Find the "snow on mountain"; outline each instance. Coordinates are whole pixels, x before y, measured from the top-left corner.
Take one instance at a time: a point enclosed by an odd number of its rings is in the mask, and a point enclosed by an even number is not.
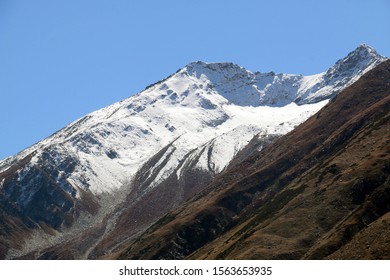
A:
[[[339,60],[329,69],[325,72],[320,74],[304,78],[295,101],[299,104],[310,103],[316,102],[321,99],[333,97],[336,94],[356,81],[365,73],[387,59],[379,54],[371,47],[365,44],[361,44],[358,48],[351,52],[344,58]]]
[[[0,171],[5,171],[11,164],[31,154],[31,161],[18,171],[20,181],[33,165],[51,164],[57,171],[55,178],[67,192],[77,194],[79,188],[91,190],[95,194],[113,191],[132,179],[141,166],[154,154],[165,146],[175,141],[175,156],[162,172],[166,174],[189,152],[204,145],[210,141],[232,143],[220,149],[213,147],[214,171],[219,173],[239,150],[249,142],[254,135],[260,132],[284,134],[306,119],[322,107],[326,102],[309,104],[328,99],[334,95],[384,59],[371,48],[362,44],[345,58],[339,61],[326,72],[311,76],[252,72],[232,63],[213,63],[197,62],[191,63],[168,78],[151,86],[139,94],[87,115],[48,138],[15,156],[0,162]],[[73,162],[71,170],[62,164],[64,158],[69,158]],[[204,165],[199,161],[199,167],[204,169]]]

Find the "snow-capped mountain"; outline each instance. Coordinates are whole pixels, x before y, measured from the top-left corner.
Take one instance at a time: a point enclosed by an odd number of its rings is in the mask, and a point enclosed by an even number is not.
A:
[[[10,215],[23,215],[33,222],[32,228],[44,228],[43,224],[57,230],[71,228],[86,212],[102,219],[118,210],[114,208],[127,199],[130,203],[127,209],[140,202],[147,205],[148,193],[160,192],[161,197],[169,197],[158,214],[154,212],[149,219],[132,213],[134,221],[141,218],[145,220],[139,227],[135,226],[133,233],[144,228],[169,210],[200,190],[202,186],[227,167],[231,161],[254,137],[260,140],[271,135],[281,135],[290,131],[325,105],[328,100],[385,59],[367,45],[362,45],[340,60],[326,72],[310,76],[253,72],[232,63],[216,63],[192,62],[172,75],[148,87],[140,93],[81,118],[58,132],[16,155],[0,162],[0,204],[6,205]],[[17,256],[30,251],[22,248],[19,252],[8,253],[8,257]],[[111,200],[108,207],[106,201],[120,193],[122,198],[118,200]],[[116,225],[106,226],[105,235],[112,231]],[[88,224],[93,225],[97,221],[92,219]],[[80,256],[88,257],[84,251]]]

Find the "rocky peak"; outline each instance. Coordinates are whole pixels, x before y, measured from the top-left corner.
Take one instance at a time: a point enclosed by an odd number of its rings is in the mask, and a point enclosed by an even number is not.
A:
[[[190,76],[195,77],[199,79],[203,76],[208,79],[211,83],[215,84],[219,84],[239,80],[243,78],[248,78],[253,79],[255,74],[238,65],[233,63],[225,62],[214,62],[210,63],[199,61],[196,62],[192,62],[185,67],[184,66],[183,71]]]
[[[326,73],[326,76],[330,78],[336,75],[352,75],[357,74],[364,70],[366,70],[368,66],[371,68],[377,65],[383,61],[387,59],[380,55],[371,47],[366,44],[360,44],[355,50],[351,52],[344,58],[337,61],[334,66],[329,69]]]
[[[358,55],[362,57],[369,57],[369,56],[378,58],[383,57],[377,53],[375,49],[368,45],[364,43],[360,45],[354,50],[349,54],[354,54]]]

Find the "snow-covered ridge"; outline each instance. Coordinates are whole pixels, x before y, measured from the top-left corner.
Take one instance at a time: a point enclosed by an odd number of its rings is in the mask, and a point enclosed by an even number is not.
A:
[[[214,173],[222,171],[239,150],[243,148],[255,134],[284,134],[316,112],[333,96],[385,59],[366,45],[361,45],[344,59],[340,60],[326,72],[310,76],[253,72],[232,63],[215,63],[193,62],[166,79],[149,87],[136,95],[94,112],[78,120],[44,140],[14,156],[0,162],[0,173],[6,170],[13,164],[31,154],[31,159],[28,164],[21,166],[18,173],[20,183],[33,166],[42,166],[51,165],[50,170],[56,170],[53,179],[61,185],[64,190],[77,196],[77,188],[88,189],[95,194],[114,191],[132,180],[143,164],[164,147],[174,142],[174,150],[151,186],[155,185],[174,172],[179,176],[177,169],[184,157],[192,151],[213,143],[207,164],[203,157],[199,157],[198,169],[207,168],[212,164]],[[29,182],[22,182],[19,187],[28,192],[30,187]],[[70,164],[64,165],[64,158]]]
[[[182,70],[202,81],[206,86],[215,88],[221,95],[234,104],[246,106],[258,106],[262,105],[275,106],[283,106],[292,102],[299,104],[313,103],[327,98],[331,98],[341,90],[354,82],[362,75],[386,59],[385,57],[381,56],[372,48],[365,44],[361,44],[357,49],[350,53],[344,58],[339,60],[329,69],[325,72],[315,75],[307,76],[292,74],[286,74],[270,72],[266,73],[252,72],[232,63],[215,63],[195,62],[190,64]]]

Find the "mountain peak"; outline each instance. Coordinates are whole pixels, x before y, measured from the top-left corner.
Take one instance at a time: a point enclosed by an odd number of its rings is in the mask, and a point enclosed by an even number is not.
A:
[[[378,54],[376,50],[372,47],[365,43],[362,43],[353,51],[348,55],[354,56],[354,55],[358,56],[362,58],[373,58],[380,59],[384,58],[384,57]]]
[[[356,48],[359,49],[364,49],[371,50],[375,51],[375,49],[367,44],[366,43],[362,43]]]
[[[220,72],[235,71],[233,72],[240,71],[246,71],[244,68],[236,64],[229,62],[210,62],[196,61],[190,63],[182,69],[184,70],[191,75],[195,73],[199,74],[202,73]]]
[[[378,53],[375,49],[367,44],[363,43],[362,43],[354,50],[347,55],[344,59],[345,60],[351,60],[355,59],[364,60],[372,62],[379,61],[383,61],[387,58],[379,54]]]
[[[331,79],[335,78],[335,75],[340,76],[354,76],[358,74],[371,69],[380,63],[387,59],[383,56],[382,56],[377,53],[375,49],[364,43],[363,43],[345,57],[337,61],[326,73],[326,79],[330,80]]]

